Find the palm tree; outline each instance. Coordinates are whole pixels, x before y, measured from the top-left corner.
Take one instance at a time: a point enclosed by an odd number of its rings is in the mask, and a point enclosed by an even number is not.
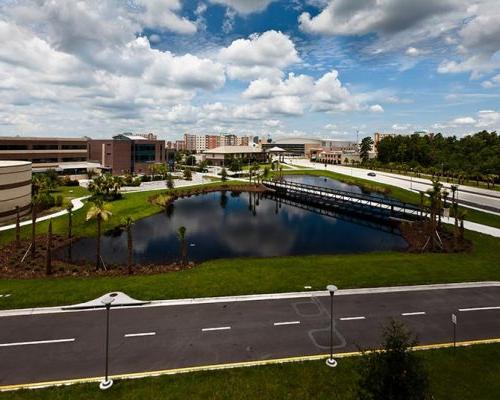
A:
[[[101,221],[107,221],[112,214],[106,206],[102,201],[103,200],[96,199],[93,203],[92,207],[88,210],[86,218],[87,221],[94,219],[97,221],[97,232],[96,255],[96,270],[99,269],[101,254],[100,255],[101,229]]]
[[[46,260],[46,275],[51,275],[52,273],[52,259],[51,255],[52,237],[52,222],[53,221],[49,220],[48,233],[47,239]]]
[[[31,257],[33,258],[35,257],[36,247],[36,223],[38,208],[39,200],[38,195],[36,195],[32,197],[32,224],[31,245]]]
[[[20,214],[19,210],[20,210],[19,206],[16,206],[16,248],[19,248],[20,246]]]
[[[180,244],[180,248],[181,264],[184,265],[187,263],[187,256],[186,235],[186,228],[182,225],[178,230],[177,234]]]
[[[442,204],[442,184],[438,180],[434,180],[432,189],[427,190],[427,194],[429,195],[430,207],[430,226],[431,234],[430,232],[431,249],[435,250],[437,242],[437,234],[436,217],[441,214]]]
[[[125,229],[127,233],[127,239],[128,259],[127,263],[128,269],[128,274],[130,275],[134,272],[132,271],[133,259],[133,241],[132,232],[131,228],[134,223],[134,219],[132,217],[128,216],[122,220],[122,224]]]
[[[68,213],[68,239],[71,239],[72,237],[72,211],[73,207],[74,207],[72,203],[69,203],[66,208],[66,210]]]

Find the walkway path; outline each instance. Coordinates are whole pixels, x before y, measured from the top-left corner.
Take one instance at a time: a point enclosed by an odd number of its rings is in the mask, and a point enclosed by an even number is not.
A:
[[[61,216],[66,214],[69,212],[65,209],[60,211],[47,215],[37,218],[36,223],[40,222]],[[83,201],[91,196],[85,196],[78,198],[72,199],[71,202],[73,205],[73,212],[81,209],[84,205]],[[11,224],[0,227],[0,232],[16,228],[16,224]],[[20,226],[32,225],[32,219],[20,222]]]

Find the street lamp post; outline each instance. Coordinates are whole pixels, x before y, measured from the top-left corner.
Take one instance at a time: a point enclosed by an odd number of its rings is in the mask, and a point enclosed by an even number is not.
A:
[[[337,366],[337,362],[333,357],[333,326],[334,322],[333,313],[333,299],[334,293],[337,289],[338,288],[334,285],[328,285],[327,288],[330,294],[330,316],[331,314],[330,323],[330,356],[326,361],[326,365],[333,368]]]
[[[105,363],[105,379],[100,382],[99,387],[102,391],[110,388],[113,383],[112,379],[109,379],[108,373],[109,359],[109,319],[111,304],[115,299],[113,293],[102,300],[102,302],[106,309],[106,340]]]
[[[413,179],[412,171],[413,173],[413,168],[411,168],[410,171],[410,190],[412,190],[412,177]]]

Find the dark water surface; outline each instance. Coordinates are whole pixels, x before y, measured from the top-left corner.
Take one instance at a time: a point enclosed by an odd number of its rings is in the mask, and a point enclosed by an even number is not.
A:
[[[347,253],[406,249],[406,242],[399,234],[384,231],[347,220],[322,215],[255,194],[246,193],[218,192],[176,200],[169,212],[151,216],[138,221],[133,225],[134,261],[138,263],[165,263],[179,259],[179,243],[176,232],[181,225],[187,227],[188,258],[193,261],[248,256],[264,257],[309,254]],[[127,263],[127,236],[125,232],[117,232],[113,236],[107,235],[102,237],[102,256],[106,264]],[[84,238],[73,244],[73,261],[95,261],[95,238]],[[324,182],[322,178],[318,178],[318,183],[308,179],[302,183],[338,185],[341,190],[361,190],[355,186],[342,184],[331,180]]]

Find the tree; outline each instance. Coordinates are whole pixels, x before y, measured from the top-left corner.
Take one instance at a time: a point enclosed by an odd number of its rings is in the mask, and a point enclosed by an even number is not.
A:
[[[32,218],[32,222],[31,243],[31,257],[33,258],[35,257],[36,249],[36,222],[39,204],[39,199],[38,195],[36,195],[32,197]]]
[[[16,248],[19,248],[20,246],[20,207],[18,206],[16,206],[16,226],[15,230],[16,234]]]
[[[166,177],[166,184],[167,188],[171,190],[172,189],[174,188],[174,182],[172,174],[168,173]]]
[[[424,247],[430,242],[432,251],[435,250],[440,240],[437,231],[437,223],[436,218],[441,215],[443,194],[442,188],[443,186],[437,179],[432,182],[433,186],[432,189],[428,189],[426,193],[427,193],[429,197],[430,209],[430,235],[428,240]]]
[[[128,254],[127,261],[128,273],[130,276],[133,272],[132,268],[133,264],[133,246],[132,227],[133,223],[134,225],[134,220],[132,217],[128,216],[122,220],[122,224],[125,229],[127,233],[127,246]]]
[[[92,194],[94,198],[98,197],[102,200],[111,200],[115,199],[119,197],[118,193],[124,182],[123,178],[116,176],[114,176],[108,173],[96,177],[93,181],[88,184],[88,189]]]
[[[225,167],[223,167],[221,171],[221,178],[223,182],[227,181],[228,177],[227,179],[228,174],[227,176],[227,171]]]
[[[402,324],[392,320],[384,330],[383,335],[384,340],[382,351],[369,353],[364,355],[361,362],[359,386],[356,398],[362,400],[424,400],[430,398],[428,376],[421,361],[411,349],[416,343],[414,337],[406,330]]]
[[[240,159],[236,158],[233,158],[230,163],[229,168],[230,171],[235,173],[241,171],[242,168]]]
[[[363,163],[364,163],[368,162],[369,158],[369,153],[372,149],[374,143],[372,138],[370,137],[366,137],[362,139],[360,147],[360,157]]]
[[[86,217],[87,221],[95,219],[97,222],[97,231],[96,254],[96,270],[98,270],[100,265],[101,255],[101,225],[102,221],[107,221],[112,214],[102,200],[96,199],[91,207],[88,211]]]
[[[192,174],[191,169],[186,167],[183,172],[183,176],[185,180],[192,180]]]
[[[181,264],[186,266],[187,262],[187,252],[186,233],[186,229],[183,225],[178,230],[177,234],[180,244],[180,252]]]
[[[72,210],[74,207],[72,203],[71,202],[67,205],[66,210],[68,214],[68,232],[67,236],[69,240],[70,239],[72,238]]]
[[[52,274],[52,256],[51,252],[52,240],[52,220],[49,220],[48,233],[47,239],[46,258],[46,275],[48,276]]]

